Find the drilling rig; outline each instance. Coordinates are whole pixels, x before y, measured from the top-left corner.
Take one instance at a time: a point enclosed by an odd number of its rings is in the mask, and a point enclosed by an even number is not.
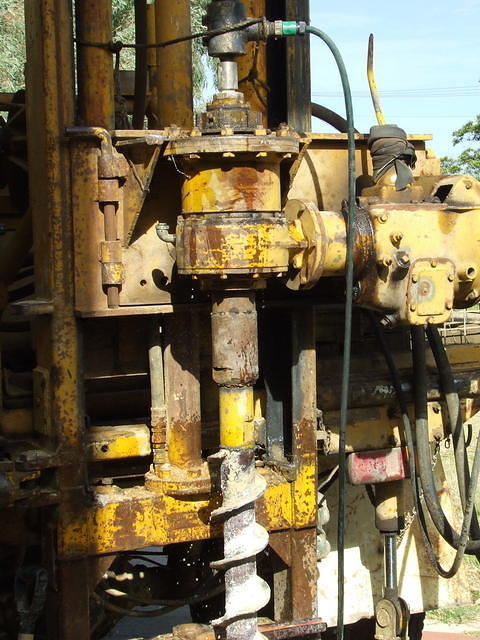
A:
[[[470,601],[469,584],[462,562],[464,554],[480,557],[480,531],[474,504],[480,465],[480,446],[464,434],[463,422],[476,412],[480,375],[478,344],[443,344],[441,329],[455,311],[476,305],[480,298],[480,183],[470,176],[442,176],[427,135],[411,135],[383,118],[370,63],[369,76],[378,122],[366,135],[355,131],[348,76],[335,43],[309,20],[309,0],[210,0],[201,33],[191,33],[190,1],[135,0],[135,43],[115,42],[112,36],[112,0],[25,0],[26,86],[1,97],[6,117],[2,124],[0,218],[1,347],[0,480],[0,639],[83,640],[102,639],[122,617],[159,617],[189,605],[191,620],[172,629],[175,640],[246,640],[359,636],[383,640],[420,639],[422,612]],[[345,96],[346,118],[310,101],[310,38],[322,39],[339,69]],[[201,38],[219,73],[214,95],[201,113],[194,113],[192,95],[192,40]],[[444,442],[452,443],[457,480],[447,484],[440,455]],[[135,51],[135,71],[122,71],[119,59],[127,48]],[[337,133],[312,134],[312,115],[332,125]]]

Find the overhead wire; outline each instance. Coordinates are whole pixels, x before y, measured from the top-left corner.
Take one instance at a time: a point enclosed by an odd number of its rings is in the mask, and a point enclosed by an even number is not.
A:
[[[232,32],[242,30],[250,26],[264,22],[264,18],[246,19],[245,20],[230,26],[211,30],[206,30],[189,34],[165,41],[154,43],[123,43],[122,41],[98,42],[92,42],[75,39],[76,43],[81,46],[87,46],[103,48],[115,53],[119,53],[123,49],[138,49],[142,48],[147,49],[168,47],[176,44],[190,41],[201,38],[210,38]]]

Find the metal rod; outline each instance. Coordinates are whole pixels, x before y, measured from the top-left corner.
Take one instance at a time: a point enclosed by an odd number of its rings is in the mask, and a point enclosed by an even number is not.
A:
[[[103,205],[104,223],[104,232],[106,241],[117,241],[116,209],[115,203],[106,203]],[[109,308],[114,308],[118,307],[120,303],[119,292],[119,286],[115,284],[106,286],[107,302]]]
[[[96,126],[112,129],[114,125],[114,85],[112,53],[106,48],[90,46],[81,43],[97,42],[109,44],[112,38],[112,0],[76,0],[76,34],[78,43],[77,52],[78,105],[81,124],[89,126]]]
[[[148,83],[149,87],[147,111],[149,129],[157,129],[157,119],[155,111],[157,106],[156,92],[157,52],[154,48],[147,49],[148,73]],[[155,14],[158,3],[147,4],[147,43],[151,45],[156,42],[156,21]]]
[[[134,106],[132,124],[134,129],[143,129],[146,109],[148,74],[148,51],[145,47],[135,48],[135,73]],[[147,44],[148,37],[147,14],[147,7],[146,0],[135,0],[135,39],[137,44]]]
[[[258,376],[257,314],[255,308],[255,293],[248,290],[215,292],[212,313],[213,379],[219,385],[220,423],[220,451],[217,455],[221,461],[220,480],[223,501],[221,507],[212,512],[212,517],[224,518],[224,558],[211,564],[212,568],[225,570],[225,615],[211,623],[224,630],[226,640],[258,640],[257,611],[267,604],[270,598],[270,588],[258,575],[255,556],[268,545],[268,532],[255,521],[255,500],[263,494],[266,485],[264,479],[255,470],[253,414],[253,385]]]
[[[157,125],[160,129],[174,124],[186,128],[191,128],[193,123],[192,56],[191,42],[183,42],[169,47],[157,49],[156,100],[155,112],[158,119]],[[156,2],[155,7],[156,31],[156,42],[163,42],[191,32],[190,7],[190,0],[178,0],[174,2]]]
[[[161,326],[157,318],[153,318],[151,324],[151,329],[149,353],[149,363],[151,398],[151,435],[154,469],[166,462],[166,417],[165,394],[165,384],[164,371]]]
[[[396,592],[398,583],[397,578],[397,570],[396,533],[388,533],[384,535],[384,557],[385,579],[385,588]]]
[[[31,204],[32,210],[36,294],[39,299],[54,300],[52,314],[35,322],[36,365],[43,371],[56,373],[50,377],[51,387],[43,393],[46,416],[42,437],[62,450],[62,464],[55,472],[63,496],[58,508],[58,523],[65,522],[84,508],[86,476],[85,455],[85,417],[83,407],[83,373],[79,350],[81,326],[74,313],[73,215],[72,208],[70,151],[63,138],[66,128],[74,125],[75,110],[74,95],[72,12],[72,0],[27,0],[25,5],[26,43],[27,49],[26,82],[28,93],[26,111],[30,194],[35,194]],[[53,581],[48,593],[47,611],[53,611],[53,620],[47,620],[48,632],[53,629],[54,637],[69,640],[88,640],[90,636],[89,622],[88,559],[62,564],[58,558],[51,558],[56,571],[58,589]],[[48,521],[48,526],[41,530],[44,535],[52,525],[55,541],[62,526]],[[57,545],[52,544],[52,556],[59,554]],[[42,550],[45,559],[48,550]],[[96,9],[99,3],[92,2]]]
[[[264,126],[267,127],[267,114],[269,95],[269,88],[267,85],[267,47],[261,43],[249,43],[246,55],[238,57],[238,73],[241,90],[244,95],[246,100],[254,111],[262,113]],[[260,17],[266,15],[266,4],[265,0],[244,0],[246,15],[253,17]]]
[[[218,87],[220,92],[227,91],[238,91],[238,66],[236,61],[232,60],[223,60],[219,62],[218,71]]]
[[[162,346],[161,331],[161,327],[158,319],[153,318],[151,328],[151,335],[149,351],[150,384],[151,388],[151,401],[152,407],[159,408],[165,406],[165,388]]]
[[[378,124],[379,125],[385,125],[386,121],[382,110],[374,73],[373,63],[374,59],[374,37],[371,33],[369,37],[368,47],[367,70],[367,74],[371,96]]]
[[[293,618],[308,618],[315,617],[317,613],[317,582],[315,577],[317,569],[317,452],[316,431],[317,427],[316,402],[316,361],[315,312],[311,308],[292,311],[292,370],[291,374],[292,396],[292,431],[293,437],[292,448],[293,458],[298,477],[305,473],[303,482],[308,482],[308,488],[304,488],[305,495],[311,496],[310,500],[302,499],[302,507],[308,515],[308,528],[292,532],[292,562],[290,571],[291,585],[291,613]]]
[[[199,469],[202,463],[201,448],[200,369],[198,315],[190,311],[186,313],[174,313],[165,320],[165,349],[164,356],[167,415],[167,446],[169,463],[184,470]]]

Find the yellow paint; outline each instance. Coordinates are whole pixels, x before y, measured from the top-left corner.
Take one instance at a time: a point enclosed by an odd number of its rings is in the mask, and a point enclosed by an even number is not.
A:
[[[258,211],[267,211],[281,211],[279,160],[272,162],[265,161],[261,162],[225,165],[225,159],[220,167],[217,160],[209,164],[205,162],[203,167],[197,163],[188,165],[186,173],[191,176],[184,184],[182,188],[182,210],[185,215],[189,214]]]
[[[253,389],[250,387],[242,388],[220,388],[219,393],[220,437],[220,442],[221,446],[233,448],[250,448],[255,445],[254,432],[254,400]]]
[[[385,268],[375,282],[374,288],[369,294],[368,302],[381,309],[398,309],[401,320],[414,324],[425,324],[431,317],[425,313],[430,309],[432,321],[436,323],[444,322],[450,315],[452,306],[463,303],[480,292],[480,264],[477,247],[480,242],[480,217],[478,209],[472,208],[462,210],[440,204],[424,204],[420,206],[396,204],[375,205],[370,208],[374,231],[374,244],[378,256],[390,258],[393,266]],[[402,280],[395,280],[394,268],[398,251],[407,252],[409,259],[409,275]],[[426,306],[418,296],[417,286],[423,279],[430,287],[432,299],[426,298]],[[474,276],[468,280],[462,280],[456,266],[469,265]],[[399,229],[403,233],[399,243],[393,244],[392,237]]]
[[[151,452],[150,439],[150,429],[145,425],[127,425],[129,426],[107,427],[91,427],[88,432],[88,441],[87,448],[89,459],[97,461],[102,460],[109,460],[148,456]]]
[[[347,426],[346,443],[346,452],[376,450],[399,446],[405,446],[404,430],[399,417],[390,417],[389,409],[386,402],[385,406],[354,408],[349,411],[349,422]],[[433,441],[436,435],[443,438],[447,435],[448,431],[443,422],[444,416],[437,401],[428,402],[428,418],[429,440]],[[330,431],[329,442],[330,453],[338,453],[340,411],[324,411],[324,417],[325,423]],[[414,413],[413,406],[409,405],[410,420],[414,421]],[[466,407],[462,402],[462,412]]]
[[[455,265],[449,261],[439,263],[434,260],[433,267],[429,260],[418,260],[415,264],[411,276],[412,283],[409,289],[409,298],[407,308],[407,319],[410,324],[423,324],[426,317],[435,317],[435,322],[439,323],[448,320],[453,304],[453,284],[449,280],[449,275],[455,275]],[[426,290],[430,295],[422,295],[422,290]]]
[[[266,518],[258,517],[257,519],[267,528],[271,530],[278,527],[279,529],[288,528],[293,524],[293,502],[292,485],[284,482],[282,483],[272,484],[268,485],[262,500],[264,507]],[[261,472],[264,470],[260,469],[257,471]]]
[[[58,551],[61,558],[117,552],[149,545],[161,545],[205,539],[221,535],[221,526],[210,523],[210,514],[221,502],[221,497],[217,495],[202,499],[184,499],[158,494],[153,494],[140,487],[122,490],[117,487],[104,487],[102,493],[98,492],[94,503],[87,506],[82,510],[76,508],[64,513],[58,527]],[[258,520],[269,530],[281,530],[293,527],[300,528],[313,524],[315,515],[315,466],[313,456],[311,460],[303,460],[297,481],[293,484],[276,475],[272,478],[267,477],[269,483],[264,496],[257,501]]]
[[[292,485],[292,490],[293,506],[294,512],[292,518],[295,527],[298,528],[315,525],[317,509],[316,472],[316,452],[305,454],[301,459],[301,463],[298,470],[296,478]]]
[[[270,221],[240,222],[232,218],[227,218],[214,229],[207,227],[208,217],[191,223],[188,218],[180,223],[177,232],[181,239],[177,249],[177,263],[180,274],[210,274],[228,272],[232,273],[259,270],[270,272],[286,271],[288,267],[290,239],[286,223]]]
[[[377,119],[378,125],[386,125],[386,120],[381,108],[378,90],[375,79],[373,61],[374,39],[373,34],[370,34],[368,46],[367,69],[367,76],[373,104]]]
[[[322,221],[325,232],[325,247],[324,268],[321,277],[336,276],[343,274],[345,270],[346,258],[346,228],[344,216],[340,212],[322,211]]]

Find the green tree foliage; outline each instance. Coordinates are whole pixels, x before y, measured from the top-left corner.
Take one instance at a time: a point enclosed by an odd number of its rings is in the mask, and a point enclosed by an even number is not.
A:
[[[214,68],[214,61],[207,55],[201,39],[197,39],[193,41],[193,86],[195,99],[196,103],[200,102],[202,91],[205,87],[206,83],[205,67]],[[202,18],[205,13],[208,4],[210,0],[191,0],[191,10],[192,32],[198,32],[202,30]]]
[[[467,148],[463,151],[455,158],[445,157],[441,159],[443,172],[450,174],[468,174],[480,180],[480,142],[480,114],[473,120],[468,122],[459,129],[453,132],[452,136],[454,145],[465,142],[472,142],[476,144]]]
[[[24,86],[25,45],[24,24],[24,0],[0,0],[0,91],[13,92]],[[134,18],[134,0],[113,0],[113,39],[122,41],[126,43],[134,42],[135,35]],[[198,102],[206,81],[205,71],[206,63],[204,48],[200,39],[193,42],[193,72],[194,94]],[[202,28],[201,19],[209,0],[191,0],[192,29],[199,32]],[[120,60],[122,69],[134,69],[134,54],[133,50],[126,49],[122,51]]]
[[[24,87],[25,44],[24,23],[24,0],[0,0],[0,91],[7,92],[13,92]]]

